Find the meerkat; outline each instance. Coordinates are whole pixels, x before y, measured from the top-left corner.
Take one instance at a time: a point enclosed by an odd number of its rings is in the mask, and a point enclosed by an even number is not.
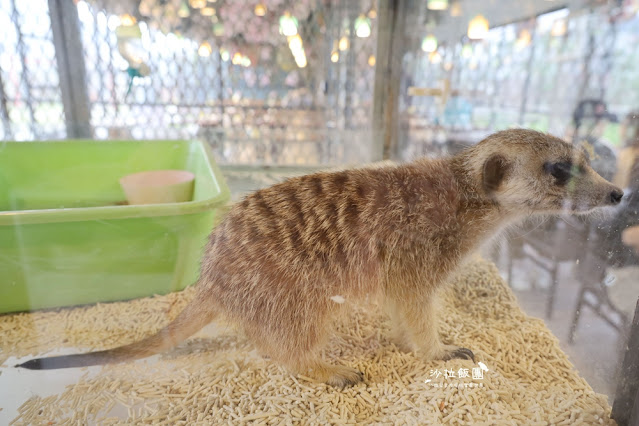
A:
[[[235,205],[210,235],[203,258],[195,298],[175,320],[157,333],[139,342],[99,352],[34,359],[18,366],[31,369],[52,369],[121,362],[142,358],[173,347],[221,315],[240,325],[257,348],[264,354],[295,372],[338,387],[353,385],[363,380],[362,374],[351,367],[327,363],[319,354],[328,339],[331,322],[345,306],[331,299],[336,295],[353,300],[372,294],[380,295],[391,321],[395,342],[426,360],[475,359],[472,350],[442,343],[438,333],[437,292],[472,252],[506,226],[532,214],[572,213],[583,214],[602,206],[618,204],[624,193],[593,171],[584,152],[556,137],[530,130],[518,129],[499,132],[454,156],[440,159],[422,159],[404,165],[321,173],[294,178],[251,194]]]

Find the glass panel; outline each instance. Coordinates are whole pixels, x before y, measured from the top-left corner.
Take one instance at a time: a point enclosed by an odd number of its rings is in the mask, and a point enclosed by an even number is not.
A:
[[[639,360],[639,108],[639,1],[455,0],[108,0],[0,1],[0,424],[616,424],[639,423],[635,381]],[[81,128],[90,139],[69,140]]]

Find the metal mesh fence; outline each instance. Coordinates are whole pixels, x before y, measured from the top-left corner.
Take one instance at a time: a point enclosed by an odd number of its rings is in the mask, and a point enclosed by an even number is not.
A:
[[[65,114],[69,100],[87,111],[86,135],[98,139],[130,139],[200,138],[209,141],[221,163],[308,165],[364,162],[373,158],[371,126],[377,33],[376,5],[372,0],[342,1],[314,0],[225,1],[169,0],[92,0],[75,2],[82,52],[65,52],[82,61],[86,96],[65,96],[64,81],[78,79],[73,70],[62,66],[56,50],[70,46],[56,41],[52,27],[56,15],[49,9],[72,0],[0,0],[0,22],[4,31],[0,44],[0,135],[2,139],[48,139],[78,136],[68,127],[78,114]],[[440,142],[456,132],[489,131],[517,124],[561,134],[570,130],[573,115],[580,99],[601,99],[618,118],[637,108],[637,80],[639,19],[636,14],[619,18],[619,9],[608,5],[569,14],[566,9],[494,28],[483,41],[442,45],[435,56],[413,45],[404,56],[404,78],[400,97],[402,133],[399,139],[401,156],[407,157],[447,151]],[[300,43],[304,45],[306,66],[298,66],[287,36],[281,34],[277,18],[288,13],[296,17]],[[410,15],[423,35],[429,12],[423,3],[411,3]],[[413,96],[407,88],[413,86],[440,90],[436,96]],[[357,31],[363,19],[367,22],[367,34]],[[264,17],[255,12],[258,5],[264,6]],[[617,144],[614,127],[607,134]]]
[[[614,121],[637,108],[636,82],[639,71],[637,49],[639,18],[636,14],[623,15],[619,8],[612,4],[574,12],[564,9],[540,15],[536,19],[517,22],[493,28],[482,41],[463,41],[438,48],[438,56],[416,49],[407,55],[408,85],[425,88],[446,89],[447,101],[443,105],[441,93],[434,96],[408,96],[402,111],[406,123],[401,156],[408,158],[426,153],[441,152],[437,139],[454,139],[454,133],[466,132],[465,138],[476,141],[479,135],[512,126],[523,126],[570,137],[575,123],[573,118],[581,101],[590,99],[604,102],[608,122]],[[613,146],[621,144],[615,123],[604,130],[604,135]],[[594,131],[592,126],[582,127],[580,138]],[[428,33],[422,29],[422,38]]]
[[[88,109],[88,135],[97,139],[154,139],[199,138],[210,142],[220,163],[289,165],[332,164],[364,161],[371,156],[370,132],[376,39],[375,5],[370,0],[339,2],[308,0],[298,2],[279,0],[256,2],[246,0],[224,1],[89,0],[75,2],[83,52],[64,52],[80,59],[86,74],[86,93],[80,96],[69,95],[77,107]],[[65,118],[57,67],[49,6],[55,7],[61,0],[38,1],[38,7],[26,2],[3,0],[0,4],[0,21],[10,32],[1,42],[2,139],[44,139],[65,137]],[[282,35],[278,16],[290,16],[297,20],[298,37]],[[304,63],[298,64],[293,50],[295,42],[303,45]],[[63,78],[75,79],[74,70],[63,69]]]
[[[19,140],[36,139],[65,138],[66,134],[56,60],[47,0],[36,0],[27,2],[15,0],[0,0],[0,26],[2,33],[0,40],[0,117],[2,124],[0,128],[0,139],[15,139]]]

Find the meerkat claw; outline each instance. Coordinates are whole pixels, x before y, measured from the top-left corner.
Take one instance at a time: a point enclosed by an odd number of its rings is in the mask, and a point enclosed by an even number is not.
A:
[[[459,348],[449,352],[445,355],[444,360],[459,359],[464,359],[475,361],[474,353],[469,349],[461,347]]]
[[[345,388],[353,386],[364,381],[364,374],[361,372],[356,370],[355,373],[356,373],[356,377],[349,378],[345,379],[343,386]]]
[[[361,372],[350,368],[344,370],[341,374],[337,374],[330,378],[327,382],[328,384],[338,388],[344,389],[355,385],[364,381],[364,374]]]

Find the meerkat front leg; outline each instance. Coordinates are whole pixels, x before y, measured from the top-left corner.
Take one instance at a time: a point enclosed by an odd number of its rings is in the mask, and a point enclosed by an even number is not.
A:
[[[437,306],[438,298],[433,294],[427,295],[412,295],[411,297],[393,298],[387,301],[387,305],[392,324],[394,341],[401,348],[415,350],[427,360],[437,359],[442,360],[448,360],[456,358],[474,360],[474,353],[469,349],[453,345],[444,345],[441,341],[438,330],[439,326],[439,320]]]

